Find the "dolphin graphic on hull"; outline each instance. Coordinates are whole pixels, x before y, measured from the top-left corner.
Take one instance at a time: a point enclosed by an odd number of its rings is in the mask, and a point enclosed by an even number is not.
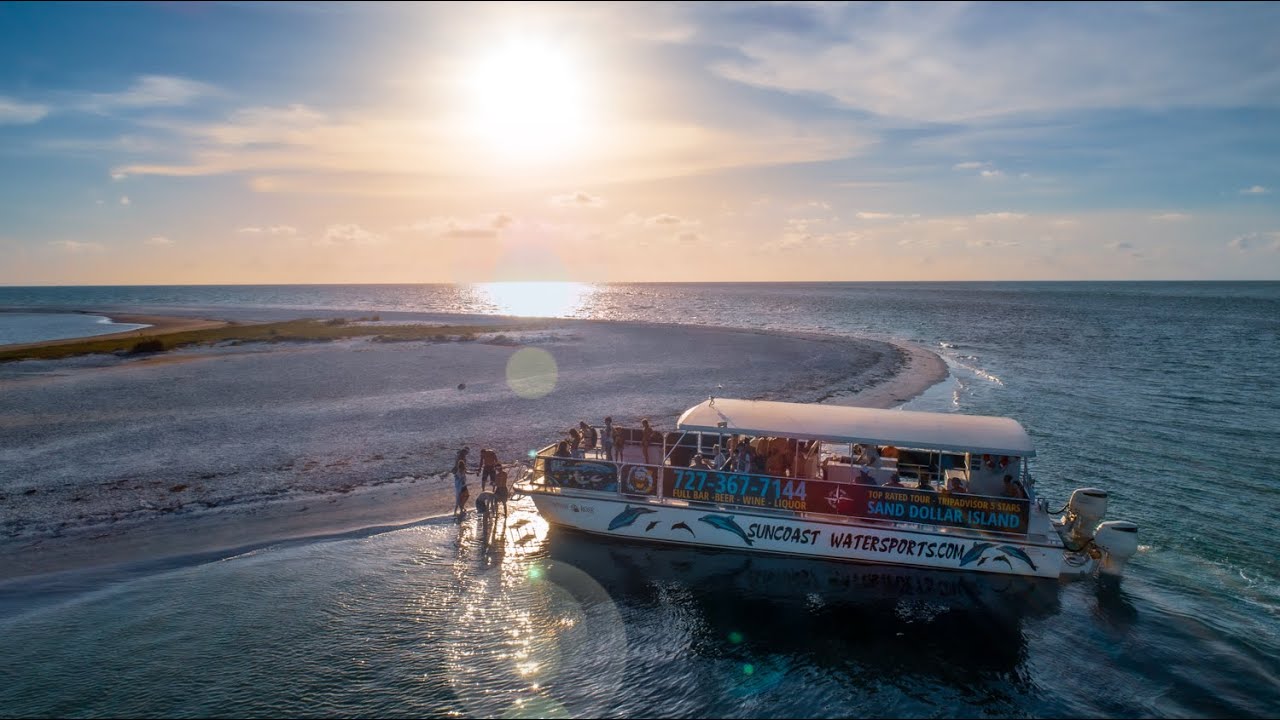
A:
[[[718,529],[724,530],[733,533],[742,539],[746,544],[750,546],[754,544],[741,527],[734,521],[733,516],[711,515],[706,515],[697,519]]]
[[[607,529],[611,531],[632,525],[641,515],[656,512],[656,510],[640,507],[634,507],[627,505],[624,510],[611,520]]]

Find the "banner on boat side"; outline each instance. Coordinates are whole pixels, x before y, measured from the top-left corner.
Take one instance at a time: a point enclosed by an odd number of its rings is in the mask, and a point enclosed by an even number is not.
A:
[[[612,462],[570,458],[539,458],[544,465],[544,477],[547,485],[557,487],[613,492],[619,491],[619,466]]]
[[[822,480],[772,477],[683,468],[663,468],[663,496],[677,499],[764,508],[831,514],[868,519],[976,529],[1021,534],[1028,533],[1030,502],[1025,500],[831,482]]]

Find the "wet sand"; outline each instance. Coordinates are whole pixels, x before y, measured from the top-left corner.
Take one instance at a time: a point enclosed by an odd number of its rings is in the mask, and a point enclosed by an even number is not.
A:
[[[820,336],[636,323],[559,321],[549,329],[482,336],[473,342],[380,343],[362,339],[329,343],[255,344],[179,350],[146,359],[102,356],[0,364],[0,550],[0,581],[58,572],[228,551],[296,538],[332,535],[366,528],[404,525],[450,512],[453,494],[443,475],[459,446],[470,445],[473,465],[482,446],[494,447],[505,462],[556,439],[580,419],[599,425],[607,414],[626,427],[648,416],[658,429],[671,430],[678,414],[713,391],[720,396],[893,407],[946,378],[947,368],[939,356],[920,347]],[[554,388],[541,397],[521,397],[509,380],[518,350],[546,351],[555,363]],[[139,322],[136,315],[111,313],[112,319]]]

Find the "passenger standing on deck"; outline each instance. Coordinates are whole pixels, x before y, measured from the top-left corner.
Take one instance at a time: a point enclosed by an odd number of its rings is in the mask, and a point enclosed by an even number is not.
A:
[[[594,427],[590,426],[584,421],[580,421],[579,428],[582,435],[582,439],[583,443],[582,448],[584,452],[595,449],[597,441],[597,433]]]
[[[469,493],[466,483],[467,464],[461,452],[454,466],[453,473],[455,488],[455,502],[454,515],[465,515],[466,509],[466,504],[469,497]]]
[[[641,445],[644,464],[650,464],[650,446],[656,439],[658,434],[651,426],[648,418],[642,419],[641,438]]]
[[[570,427],[569,432],[569,439],[571,455],[575,458],[581,458],[582,456],[581,444],[582,438],[577,428]]]
[[[480,468],[481,492],[485,490],[486,482],[496,482],[496,472],[498,465],[498,459],[495,451],[490,448],[483,448],[480,453]]]
[[[626,430],[620,426],[615,426],[613,431],[614,435],[614,450],[617,462],[624,462],[624,457],[626,434]]]
[[[614,429],[611,416],[605,416],[604,425],[602,439],[601,437],[606,459],[612,461],[616,459],[613,452],[614,442]]]

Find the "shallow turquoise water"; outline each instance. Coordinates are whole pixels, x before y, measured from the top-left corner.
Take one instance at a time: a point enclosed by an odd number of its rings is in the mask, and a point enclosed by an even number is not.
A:
[[[430,522],[386,533],[264,548],[246,555],[108,577],[63,580],[59,588],[0,588],[0,714],[31,716],[447,715],[758,716],[1271,716],[1280,711],[1280,592],[1273,540],[1280,477],[1271,458],[1280,443],[1280,283],[941,283],[937,284],[637,285],[562,287],[558,315],[811,330],[904,338],[935,348],[948,360],[953,376],[912,403],[910,408],[1013,416],[1027,427],[1041,453],[1033,465],[1041,493],[1057,506],[1075,486],[1094,485],[1111,491],[1111,517],[1137,521],[1143,547],[1118,588],[1082,581],[1008,588],[989,579],[659,548],[631,548],[546,530],[531,512],[487,551],[475,523]],[[510,312],[483,290],[417,286],[335,288],[0,289],[0,305],[42,304],[266,305],[384,311]]]

